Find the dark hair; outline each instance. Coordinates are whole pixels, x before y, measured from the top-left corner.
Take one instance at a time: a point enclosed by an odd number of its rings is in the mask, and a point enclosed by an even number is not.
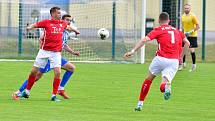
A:
[[[71,17],[71,15],[67,14],[66,14],[62,16],[62,20],[63,20],[67,17]]]
[[[165,21],[169,20],[169,14],[166,12],[162,12],[159,16],[159,20],[161,21]]]
[[[50,14],[53,15],[51,14],[57,11],[55,10],[60,10],[60,8],[56,6],[54,8],[53,6],[50,10]]]

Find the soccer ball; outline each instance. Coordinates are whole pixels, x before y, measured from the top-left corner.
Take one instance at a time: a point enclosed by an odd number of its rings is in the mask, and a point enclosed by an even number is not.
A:
[[[100,39],[104,40],[108,38],[109,36],[109,32],[106,28],[102,28],[97,31],[97,35]]]

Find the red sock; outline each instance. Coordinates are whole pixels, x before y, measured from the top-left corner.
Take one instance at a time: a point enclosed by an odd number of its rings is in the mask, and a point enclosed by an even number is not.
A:
[[[32,90],[31,89],[35,81],[36,77],[31,75],[29,75],[28,81],[26,89],[28,90]]]
[[[165,92],[165,88],[166,82],[162,82],[160,85],[160,90],[163,94]]]
[[[144,101],[145,98],[150,88],[152,81],[150,80],[145,80],[143,84],[142,83],[141,93],[140,91],[139,101]]]
[[[53,90],[52,94],[56,95],[58,90],[58,88],[60,84],[60,78],[54,78],[53,86]]]

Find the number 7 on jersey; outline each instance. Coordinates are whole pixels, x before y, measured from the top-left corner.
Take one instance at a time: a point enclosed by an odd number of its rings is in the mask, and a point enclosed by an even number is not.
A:
[[[174,31],[168,31],[168,32],[171,36],[171,43],[174,44],[175,42],[175,40]]]

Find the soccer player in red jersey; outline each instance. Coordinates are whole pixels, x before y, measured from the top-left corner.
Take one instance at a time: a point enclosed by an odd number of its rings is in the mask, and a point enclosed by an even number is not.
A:
[[[73,74],[75,70],[75,65],[71,63],[64,58],[62,56],[61,61],[61,68],[67,71],[63,74],[63,76],[60,85],[58,89],[58,94],[61,96],[65,99],[69,99],[70,98],[66,93],[64,88],[65,86],[68,82],[70,78]],[[63,45],[62,48],[71,54],[78,56],[80,56],[80,52],[78,51],[76,51],[69,47],[68,43],[70,36],[71,32],[67,30],[64,30],[62,38]],[[28,80],[25,80],[17,91],[15,91],[12,95],[13,100],[19,100],[22,96],[23,91],[25,90],[28,82]],[[39,73],[37,73],[35,82],[36,81],[38,81],[43,75],[44,74],[49,72],[53,69],[51,68],[50,67],[50,62],[48,59],[48,62],[45,67],[46,68],[40,68]],[[74,25],[74,21],[70,14],[66,14],[62,16],[62,20],[66,21],[68,24],[68,25],[72,26],[77,29],[78,28]],[[40,38],[40,40],[43,40],[44,36],[43,33]],[[71,24],[72,21],[73,23],[73,25],[69,25]]]
[[[130,57],[140,48],[147,42],[152,40],[157,39],[158,47],[158,51],[157,49],[156,55],[152,61],[149,68],[149,72],[142,85],[138,103],[136,109],[135,107],[135,111],[141,111],[143,104],[145,98],[150,88],[152,82],[155,77],[160,73],[162,74],[162,81],[160,85],[160,91],[165,94],[164,95],[164,99],[167,100],[170,98],[171,92],[171,82],[175,75],[178,69],[180,55],[182,46],[181,45],[183,40],[185,42],[185,46],[189,47],[190,42],[186,39],[185,35],[175,28],[169,25],[169,17],[168,13],[164,12],[162,12],[159,16],[159,22],[160,26],[154,29],[144,38],[140,40],[130,52],[125,53],[124,58],[127,58],[126,59]]]
[[[53,68],[54,72],[54,76],[53,89],[52,94],[51,101],[60,101],[56,96],[60,82],[61,66],[61,59],[62,41],[62,37],[64,29],[66,29],[74,31],[78,34],[79,34],[79,31],[75,30],[68,26],[68,25],[65,21],[61,20],[61,12],[59,7],[53,7],[50,9],[50,13],[52,18],[50,19],[43,20],[27,27],[27,31],[31,30],[35,28],[43,28],[44,30],[44,37],[40,44],[40,49],[35,60],[34,65],[29,76],[27,86],[25,92],[22,93],[22,96],[26,98],[28,98],[30,94],[30,91],[34,83],[36,78],[36,74],[39,72],[39,68],[45,68],[45,67],[47,63],[49,59],[51,68]]]

